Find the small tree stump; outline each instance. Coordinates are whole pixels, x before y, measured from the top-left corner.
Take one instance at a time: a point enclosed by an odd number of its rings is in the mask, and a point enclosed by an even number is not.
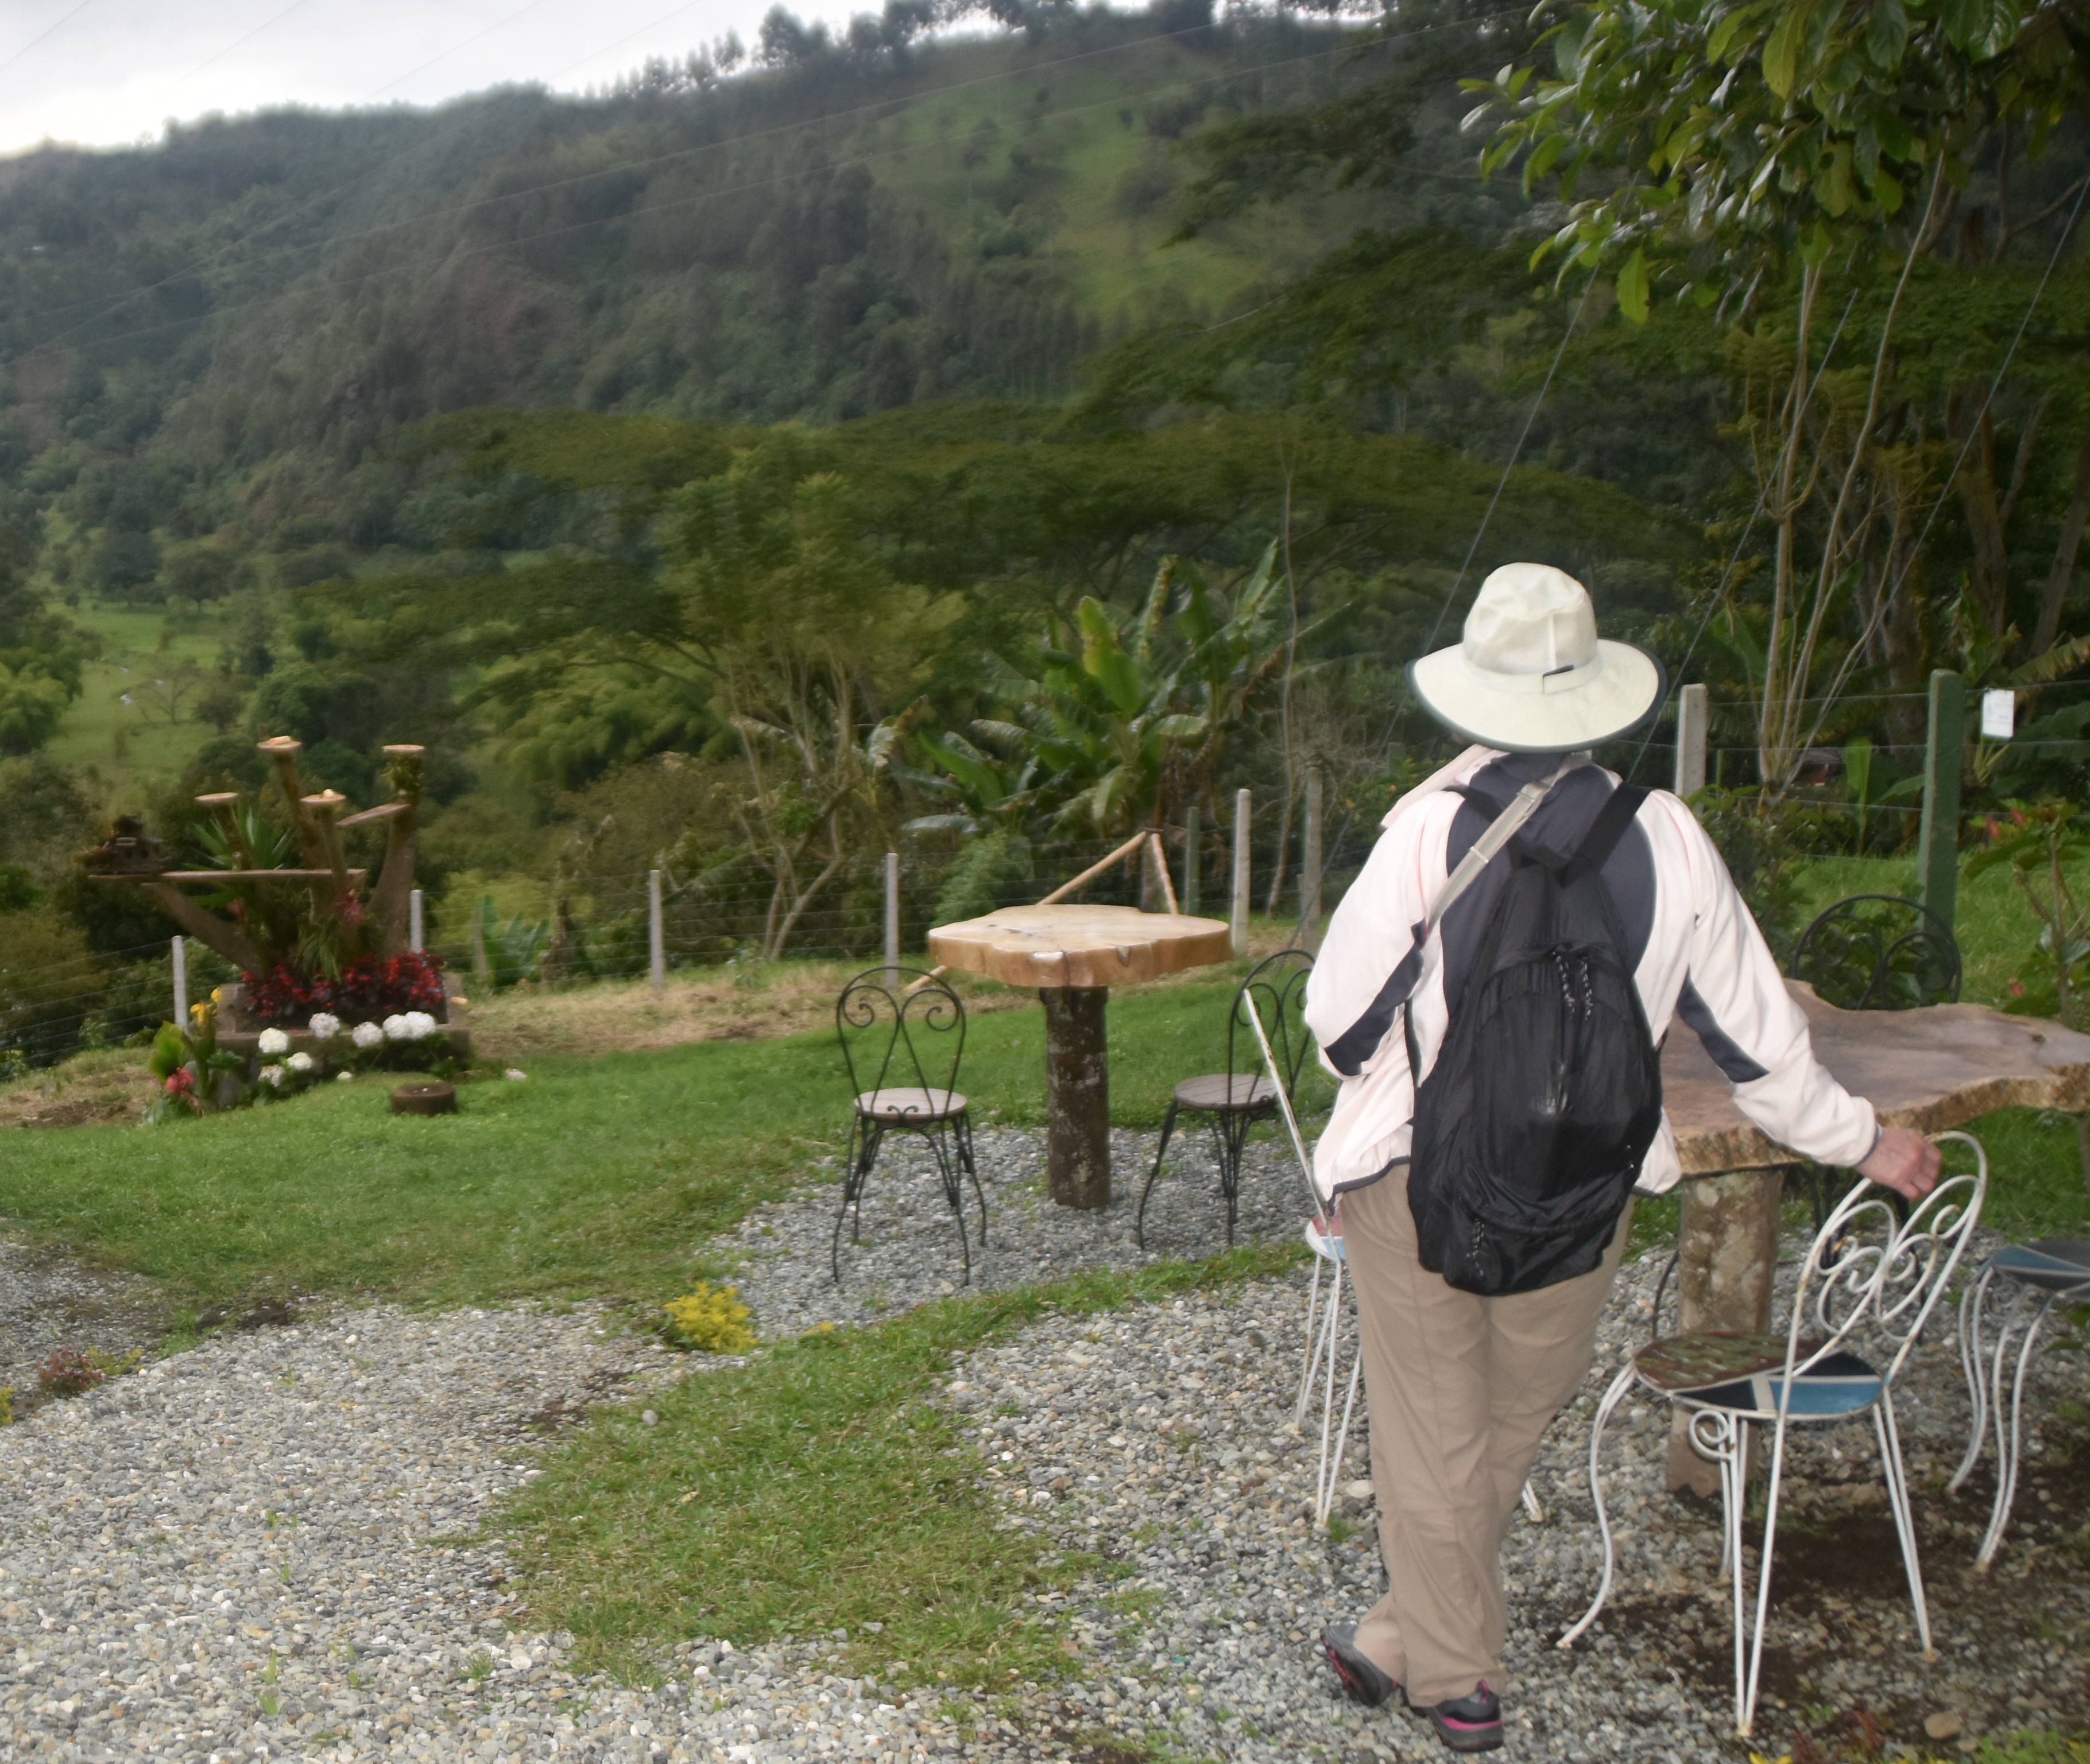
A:
[[[390,1096],[391,1113],[397,1114],[432,1115],[456,1114],[458,1108],[455,1087],[449,1082],[424,1081],[402,1084],[393,1090]]]

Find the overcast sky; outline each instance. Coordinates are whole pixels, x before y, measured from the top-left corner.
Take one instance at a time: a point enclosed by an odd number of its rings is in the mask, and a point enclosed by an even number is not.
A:
[[[677,56],[733,28],[751,43],[768,0],[0,0],[0,154],[46,140],[105,146],[158,137],[167,119],[246,112],[286,102],[327,108],[399,102],[428,104],[499,83],[538,82],[566,91],[605,84],[654,54]],[[806,19],[843,19],[852,8],[835,0],[803,0],[792,8]]]

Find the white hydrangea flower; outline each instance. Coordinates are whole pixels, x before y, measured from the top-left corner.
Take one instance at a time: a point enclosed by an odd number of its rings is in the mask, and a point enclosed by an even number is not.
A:
[[[366,1022],[355,1024],[350,1032],[352,1044],[359,1049],[368,1050],[382,1044],[386,1038],[386,1031],[376,1022]]]
[[[308,1025],[311,1033],[316,1038],[322,1041],[330,1039],[340,1032],[342,1027],[341,1019],[331,1013],[316,1012],[310,1018]]]
[[[431,1013],[419,1011],[405,1012],[402,1019],[405,1028],[405,1039],[417,1041],[430,1037],[437,1032],[440,1026]]]
[[[258,1041],[259,1052],[264,1056],[280,1056],[288,1052],[290,1044],[289,1035],[281,1028],[269,1028],[261,1031]]]
[[[285,1081],[286,1071],[283,1065],[272,1064],[261,1068],[259,1075],[260,1079],[274,1088],[280,1088]]]
[[[393,1014],[383,1019],[381,1028],[382,1034],[387,1040],[399,1041],[408,1039],[406,1016],[402,1014]]]
[[[287,1062],[288,1069],[292,1072],[302,1075],[309,1073],[314,1069],[314,1062],[310,1053],[300,1051],[290,1054]]]

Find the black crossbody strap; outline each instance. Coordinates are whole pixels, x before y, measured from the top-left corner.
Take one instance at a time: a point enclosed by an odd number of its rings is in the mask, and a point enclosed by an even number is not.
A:
[[[1643,788],[1622,784],[1611,794],[1571,861],[1560,874],[1563,885],[1571,886],[1585,877],[1600,871],[1638,813],[1649,793]]]

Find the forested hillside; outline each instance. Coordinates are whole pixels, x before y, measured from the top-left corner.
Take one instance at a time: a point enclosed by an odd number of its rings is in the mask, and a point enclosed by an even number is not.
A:
[[[824,912],[865,933],[851,878],[890,846],[919,861],[924,915],[1020,894],[1080,843],[1199,816],[1213,843],[1234,788],[1258,792],[1258,873],[1279,904],[1308,775],[1326,781],[1339,869],[1434,749],[1401,675],[1496,562],[1540,556],[1589,582],[1607,625],[1715,689],[1718,824],[1771,916],[1781,862],[1850,811],[1851,849],[1890,851],[1906,837],[1929,670],[2019,693],[2028,740],[1968,753],[1967,804],[1984,814],[2076,789],[2090,718],[2082,539],[2090,519],[2090,287],[2076,231],[2090,184],[2076,0],[1851,36],[1825,11],[1808,45],[1661,19],[1604,0],[1576,7],[1583,59],[1541,41],[1550,20],[1443,0],[1344,24],[1297,14],[892,4],[832,37],[775,11],[751,50],[729,41],[582,98],[501,90],[429,112],[280,113],[176,127],[148,149],[30,153],[0,173],[0,969],[97,962],[162,929],[76,882],[69,856],[112,810],[139,810],[191,861],[198,789],[258,787],[257,736],[297,736],[312,778],[367,803],[386,739],[428,746],[428,882],[445,935],[498,906],[530,964],[553,923],[563,964],[653,867],[712,952],[781,953]],[[1802,118],[1705,141],[1715,67],[1741,114]],[[2,984],[0,1024],[76,1020]]]

